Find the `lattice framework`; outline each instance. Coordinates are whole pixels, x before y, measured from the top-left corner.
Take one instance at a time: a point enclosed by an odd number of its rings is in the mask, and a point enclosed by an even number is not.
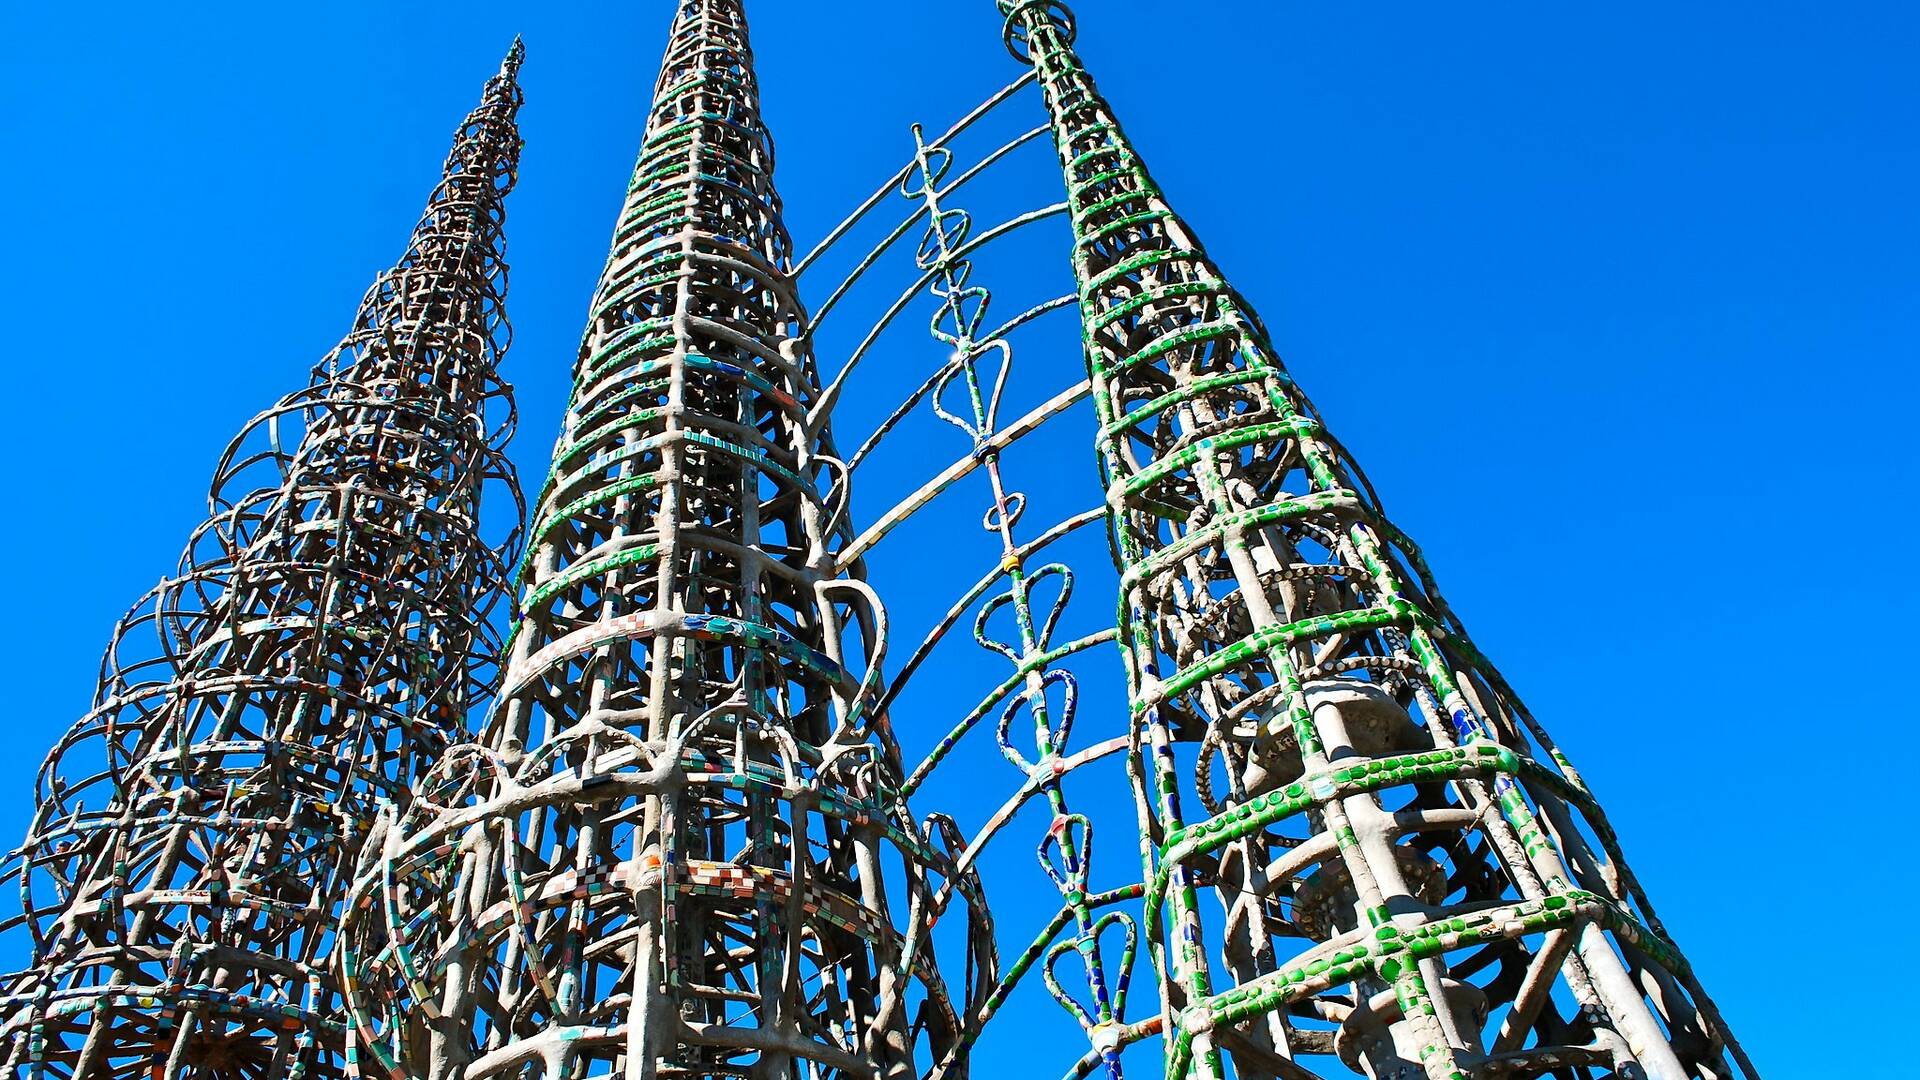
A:
[[[835,454],[789,259],[743,17],[737,0],[685,0],[678,6],[646,133],[575,371],[575,389],[550,478],[537,503],[507,679],[485,743],[453,755],[371,853],[344,930],[366,1068],[425,1077],[535,1075],[903,1077],[954,1041],[959,1024],[925,929],[955,887],[977,911],[978,887],[947,875],[949,826],[915,824],[898,798],[899,754],[877,704],[888,633],[884,606],[836,549],[848,539],[846,468]]]
[[[486,542],[478,521],[483,490],[519,518],[519,492],[503,450],[514,420],[510,391],[496,373],[510,336],[504,313],[503,200],[516,179],[519,42],[457,135],[429,204],[398,263],[375,281],[343,342],[314,369],[313,382],[255,418],[225,452],[212,483],[209,518],[195,531],[178,569],[121,618],[104,661],[94,708],[64,736],[43,764],[33,829],[12,863],[34,947],[33,967],[6,979],[0,1006],[8,1067],[35,1078],[320,1077],[344,1075],[344,1014],[329,964],[337,907],[378,805],[401,802],[457,732],[465,711],[489,691],[501,642],[487,621],[507,578],[513,540]]]

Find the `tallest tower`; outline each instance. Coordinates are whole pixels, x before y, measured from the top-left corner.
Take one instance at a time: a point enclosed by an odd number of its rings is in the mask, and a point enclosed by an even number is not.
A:
[[[574,389],[549,477],[535,509],[502,701],[481,745],[454,755],[371,850],[344,933],[364,1070],[427,1078],[573,1077],[611,1071],[627,1077],[909,1077],[915,1060],[946,1048],[958,1026],[925,938],[895,929],[894,916],[940,902],[930,881],[940,860],[896,802],[898,755],[875,705],[887,630],[879,599],[834,554],[848,536],[846,470],[836,455],[788,266],[790,253],[739,0],[684,0],[677,8],[640,152],[574,370]]]

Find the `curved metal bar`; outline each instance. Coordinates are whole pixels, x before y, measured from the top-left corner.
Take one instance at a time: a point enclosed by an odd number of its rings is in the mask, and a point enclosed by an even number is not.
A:
[[[924,205],[912,211],[856,265],[814,313],[807,332],[812,337],[842,299],[899,239],[924,218],[926,211]],[[963,186],[1009,153],[1047,135],[1050,129],[1044,124],[1017,136],[990,152],[945,189],[950,192]],[[906,177],[904,171],[900,176],[902,182]]]
[[[861,445],[848,463],[849,473],[876,449],[886,436],[917,407],[920,401],[950,375],[954,368],[950,365],[936,370],[889,415]],[[1077,300],[1070,293],[1035,305],[979,342],[984,347],[1004,340],[1011,331],[1047,313],[1072,306]]]
[[[827,250],[881,202],[919,167],[916,159],[907,163],[832,230],[795,264],[792,276],[797,282],[820,254]],[[932,146],[943,146],[1019,91],[1035,82],[1034,72],[1027,71],[988,98],[954,124],[934,142]]]
[[[949,465],[904,500],[890,509],[864,533],[838,553],[837,559],[840,566],[849,566],[862,557],[889,532],[903,522],[953,483],[981,466],[982,457],[971,453]],[[1064,390],[982,443],[990,451],[1003,449],[1084,398],[1089,384],[1081,382]]]
[[[822,423],[832,408],[846,382],[873,344],[907,305],[935,281],[936,271],[928,270],[903,293],[870,330],[868,334],[849,356],[809,413],[809,424],[816,425]],[[1027,225],[1066,213],[1066,203],[1057,203],[1010,218],[960,247],[956,255],[970,254],[985,244]]]
[[[1028,566],[1033,553],[1096,517],[1078,514],[1023,545],[1014,531],[1026,509],[1026,495],[1008,487],[1003,450],[1079,400],[1086,388],[1072,386],[1003,428],[997,416],[1015,362],[1008,332],[1070,302],[1064,297],[1038,303],[994,331],[982,333],[991,293],[972,281],[971,254],[1021,221],[972,237],[971,216],[950,203],[956,188],[1004,155],[997,152],[948,184],[953,155],[926,143],[914,128],[919,174],[900,185],[903,197],[924,203],[926,227],[915,261],[923,274],[867,335],[827,396],[834,395],[856,362],[909,300],[925,289],[940,302],[928,330],[949,353],[942,363],[872,435],[850,463],[851,469],[924,400],[936,417],[965,434],[971,449],[892,508],[839,554],[843,561],[859,560],[900,524],[969,474],[982,473],[992,497],[981,525],[999,540],[1000,562],[937,621],[902,673],[909,678],[965,610],[978,604],[973,625],[976,644],[1006,657],[1013,670],[939,742],[901,784],[902,797],[913,794],[979,722],[999,710],[996,734],[1002,756],[1022,774],[1019,788],[969,841],[954,865],[960,880],[1024,804],[1043,795],[1053,815],[1037,854],[1043,869],[1064,898],[1075,936],[1045,948],[1043,978],[1050,993],[1098,1046],[1124,1015],[1129,977],[1139,937],[1133,916],[1118,912],[1096,915],[1087,900],[1093,851],[1091,821],[1068,808],[1063,781],[1078,768],[1132,748],[1126,735],[1075,753],[1067,745],[1077,706],[1077,681],[1061,661],[1116,639],[1108,628],[1057,646],[1051,642],[1073,591],[1074,573],[1063,563]],[[1081,960],[1086,1001],[1059,984],[1054,968],[1069,950]],[[1032,717],[1036,761],[1014,746],[1011,725],[1022,712]],[[1115,966],[1103,953],[1103,932],[1119,928],[1126,944]],[[1037,603],[1036,591],[1051,579],[1059,585],[1051,604]],[[957,1059],[976,1032],[970,1031],[936,1074]],[[1012,635],[992,629],[1002,612],[1012,620]],[[1106,1060],[1110,1075],[1119,1077],[1118,1058]],[[994,583],[1005,581],[1006,591],[987,596]]]
[[[1003,560],[960,596],[927,635],[892,680],[887,697],[883,702],[882,709],[909,684],[913,675],[962,614],[981,598],[992,585],[1008,573],[1009,562]],[[1105,508],[1099,507],[1073,515],[1050,527],[1016,549],[1016,557],[1023,563],[1052,543],[1087,525],[1105,520]]]

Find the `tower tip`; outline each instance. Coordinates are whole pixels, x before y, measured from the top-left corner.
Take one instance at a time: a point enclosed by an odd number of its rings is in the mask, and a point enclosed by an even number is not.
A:
[[[520,35],[516,34],[501,64],[501,74],[511,77],[517,75],[518,70],[524,58],[525,51],[523,39]]]

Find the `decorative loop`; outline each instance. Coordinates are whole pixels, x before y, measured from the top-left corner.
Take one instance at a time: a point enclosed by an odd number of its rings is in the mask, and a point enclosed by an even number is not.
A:
[[[1041,748],[1043,756],[1057,759],[1063,756],[1077,708],[1077,681],[1069,670],[1051,667],[1040,673],[1039,687],[1023,687],[1012,696],[1003,710],[996,729],[998,741],[1003,757],[1029,775],[1040,767],[1040,763],[1028,761],[1013,745],[1011,739],[1011,722],[1023,706],[1030,708],[1035,716],[1036,744]],[[1056,721],[1044,698],[1048,685],[1062,685],[1063,697]]]
[[[1023,515],[1026,504],[1025,493],[1014,491],[1007,493],[1001,502],[988,508],[983,514],[982,527],[989,532],[1000,532],[1011,528]]]
[[[1031,64],[1029,36],[1034,23],[1043,23],[1056,31],[1066,46],[1074,44],[1077,30],[1073,14],[1065,5],[1055,0],[1025,0],[1010,4],[1006,0],[1002,0],[1000,5],[1006,16],[1003,26],[1003,41],[1011,55],[1019,62]]]
[[[916,171],[911,171],[902,179],[899,190],[902,196],[909,199],[923,199],[930,193],[937,192],[938,184],[950,168],[952,161],[952,152],[943,146],[928,147],[920,143],[916,161],[920,168]],[[921,127],[917,123],[913,127],[917,145],[921,137]],[[917,185],[913,183],[916,179],[920,181]]]
[[[923,270],[930,270],[947,264],[953,257],[955,250],[964,244],[972,229],[972,215],[963,209],[944,209],[933,216],[916,252],[916,265]]]
[[[1074,579],[1072,571],[1065,564],[1055,562],[1043,565],[1022,579],[1017,579],[1008,591],[997,594],[982,605],[976,617],[974,630],[977,642],[1018,662],[1032,654],[1046,650],[1072,592]],[[1014,605],[1015,621],[1024,647],[1020,648],[987,636],[987,623],[997,611],[1010,603]],[[1037,584],[1050,577],[1058,577],[1061,589],[1049,607],[1045,618],[1035,627],[1031,599]]]
[[[1043,868],[1058,890],[1072,901],[1076,895],[1084,896],[1090,871],[1092,826],[1084,815],[1071,813],[1057,816],[1037,849],[1038,858]],[[1059,861],[1055,861],[1053,852],[1058,849]]]
[[[1081,935],[1056,942],[1048,950],[1042,972],[1043,980],[1051,995],[1091,1034],[1097,1026],[1114,1024],[1124,1019],[1127,992],[1132,962],[1137,950],[1138,930],[1132,918],[1121,912],[1110,912],[1091,923]],[[1082,957],[1086,978],[1094,1003],[1090,1010],[1062,987],[1054,970],[1058,959],[1069,951],[1076,952]],[[1108,989],[1107,970],[1101,953],[1101,938],[1108,927],[1118,924],[1122,928],[1124,944],[1118,968],[1118,978],[1110,995]]]

